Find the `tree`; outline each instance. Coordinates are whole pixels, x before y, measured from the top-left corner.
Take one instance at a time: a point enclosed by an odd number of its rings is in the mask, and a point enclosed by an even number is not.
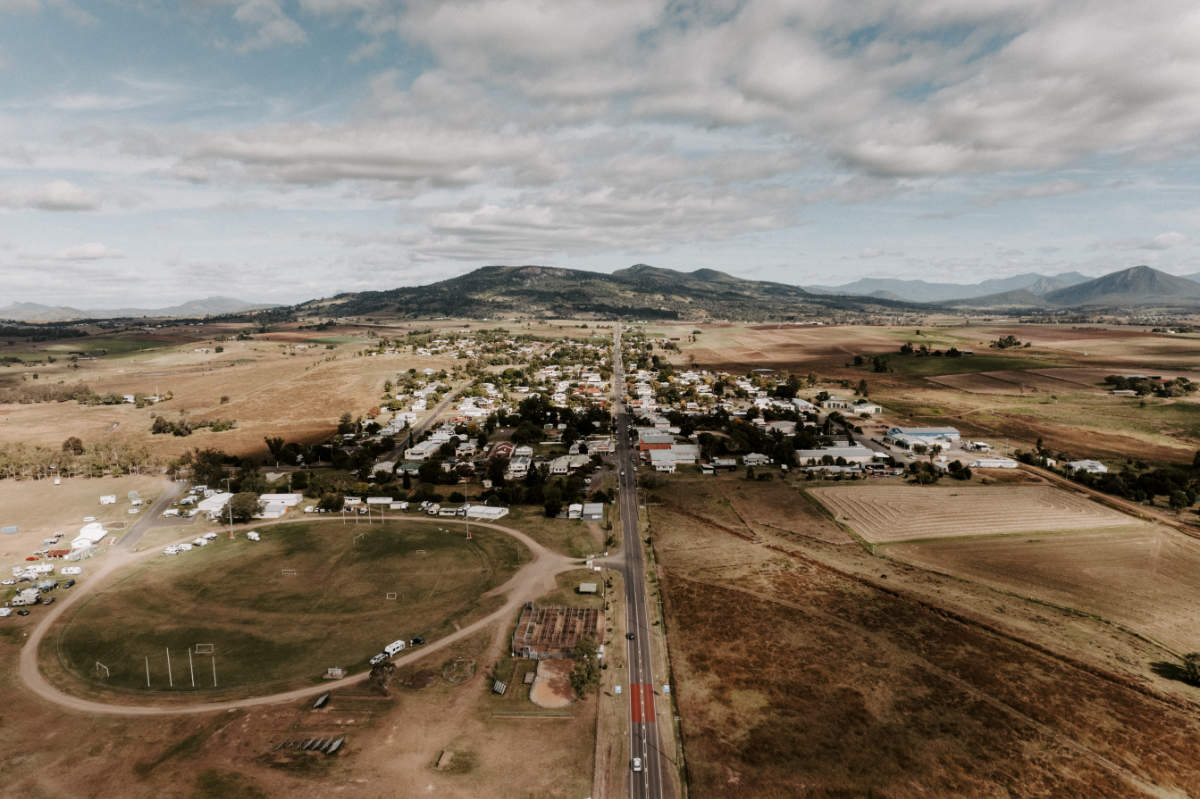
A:
[[[544,502],[544,510],[546,518],[556,518],[562,510],[562,490],[556,485],[546,488],[543,494]]]
[[[263,437],[273,460],[278,464],[282,457],[283,449],[285,445],[282,437],[268,437]]]
[[[342,510],[344,503],[344,495],[339,493],[325,493],[318,502],[318,508],[330,512],[336,512]]]
[[[222,511],[222,520],[232,519],[234,523],[245,523],[250,521],[259,513],[261,509],[257,494],[253,492],[239,492],[232,497]]]
[[[584,636],[575,646],[572,654],[576,664],[571,675],[571,683],[577,695],[582,698],[588,691],[593,689],[599,684],[600,676],[599,664],[596,656],[597,644],[590,636]]]
[[[64,441],[62,445],[62,452],[69,453],[75,455],[82,455],[84,451],[84,445],[80,438],[72,436]]]
[[[1185,680],[1192,685],[1200,685],[1200,652],[1194,652],[1184,655],[1183,660],[1183,669]]]
[[[869,391],[868,388],[868,384],[865,378],[859,380],[857,391],[858,394],[864,397],[868,396]]]
[[[1187,494],[1181,490],[1174,490],[1169,495],[1169,504],[1172,509],[1179,510],[1189,506],[1191,503]]]
[[[191,462],[193,479],[198,484],[214,486],[219,485],[226,475],[225,468],[225,453],[215,449],[207,449],[203,450],[194,450],[191,454]]]

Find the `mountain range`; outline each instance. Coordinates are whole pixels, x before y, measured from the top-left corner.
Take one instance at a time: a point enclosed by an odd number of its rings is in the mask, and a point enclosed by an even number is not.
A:
[[[1027,291],[1036,296],[1041,296],[1055,290],[1087,282],[1090,278],[1077,272],[1068,272],[1051,276],[1034,273],[1027,273],[1006,278],[990,279],[971,284],[965,284],[882,278],[864,278],[845,284],[834,286],[817,285],[804,287],[814,293],[866,296],[924,303],[932,303],[966,299],[1017,291]]]
[[[850,314],[923,313],[938,309],[1051,310],[1154,307],[1200,309],[1200,282],[1139,265],[1092,279],[1074,272],[1051,276],[1028,274],[967,285],[888,280],[865,280],[839,287],[819,287],[817,292],[786,284],[742,279],[710,268],[686,272],[640,264],[610,274],[545,266],[485,266],[458,277],[422,286],[340,295],[295,306],[293,311],[334,316],[355,316],[382,313],[414,317],[486,317],[502,314],[690,319],[710,318],[752,320],[813,318],[844,319]],[[944,296],[965,291],[974,296],[918,301],[913,296]],[[865,291],[869,294],[829,294],[822,291]]]
[[[1200,282],[1192,278],[1176,276],[1142,265],[1118,271],[1093,279],[1038,294],[1028,289],[1020,289],[945,303],[954,307],[993,308],[1035,308],[1060,309],[1083,308],[1125,308],[1154,306],[1168,308],[1200,308]]]
[[[339,316],[391,313],[415,317],[441,316],[488,317],[500,314],[524,314],[558,316],[590,315],[666,319],[718,318],[748,320],[781,319],[902,309],[907,305],[886,299],[814,295],[795,285],[742,279],[710,268],[684,272],[640,264],[608,273],[543,266],[485,266],[464,275],[427,285],[341,295],[296,306],[294,311]]]
[[[195,318],[257,310],[272,307],[264,304],[254,304],[227,297],[212,296],[174,306],[153,309],[135,308],[101,309],[84,310],[65,306],[53,306],[22,302],[0,307],[0,319],[27,322],[55,322],[88,319],[137,318],[143,317],[160,318]]]

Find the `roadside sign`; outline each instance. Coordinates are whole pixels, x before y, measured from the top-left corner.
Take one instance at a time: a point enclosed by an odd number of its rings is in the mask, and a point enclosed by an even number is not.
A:
[[[663,687],[663,693],[665,694],[669,694],[670,692],[670,685],[668,684],[664,684]]]

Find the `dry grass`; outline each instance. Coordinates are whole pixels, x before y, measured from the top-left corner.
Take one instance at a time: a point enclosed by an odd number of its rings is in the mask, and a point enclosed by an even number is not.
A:
[[[1044,485],[935,487],[866,484],[862,485],[818,487],[810,490],[834,515],[872,543],[893,543],[905,540],[1018,534],[1022,533],[1141,527],[1142,523],[1092,501],[1083,495]]]

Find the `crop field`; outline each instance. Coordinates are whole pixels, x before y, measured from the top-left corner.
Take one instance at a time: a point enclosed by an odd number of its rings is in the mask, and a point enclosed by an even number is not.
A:
[[[1200,727],[1188,699],[1145,691],[1143,681],[1088,671],[1079,661],[1026,645],[1017,633],[999,634],[997,628],[1025,631],[1077,657],[1113,657],[1105,646],[1116,646],[1118,667],[1146,674],[1154,647],[1126,636],[1117,640],[1113,628],[1089,617],[1063,613],[894,561],[872,557],[858,547],[828,543],[818,536],[786,539],[786,547],[759,535],[718,499],[696,502],[697,481],[682,480],[660,489],[651,516],[688,769],[689,794],[700,796],[1088,796],[1109,797],[1191,795],[1200,790]],[[774,480],[775,492],[797,491]],[[736,495],[735,488],[721,485],[720,495]],[[978,615],[991,615],[989,624],[975,624]],[[951,613],[932,609],[950,602]]]
[[[1045,485],[1000,486],[920,487],[901,485],[821,486],[810,490],[842,522],[873,543],[888,543],[909,540],[1049,532],[1141,527],[1143,523],[1094,502],[1082,495]]]
[[[50,676],[66,671],[63,688],[85,693],[102,687],[127,693],[179,696],[180,692],[231,695],[264,693],[314,682],[331,665],[358,672],[389,641],[421,635],[431,641],[485,612],[501,600],[481,595],[507,580],[528,556],[522,547],[505,534],[483,530],[470,541],[427,524],[392,522],[366,527],[329,522],[264,527],[262,542],[216,540],[212,545],[174,557],[162,556],[88,598],[48,635],[42,652]],[[95,676],[97,660],[111,671],[105,680]],[[188,657],[191,649],[197,673],[194,691]],[[166,664],[166,648],[172,651],[171,689]],[[212,656],[196,649],[196,644],[213,644]],[[149,661],[151,689],[146,688],[146,657]],[[219,685],[213,688],[214,661]]]
[[[885,553],[906,562],[977,581],[987,585],[1104,618],[1164,644],[1176,652],[1200,651],[1200,541],[1161,527],[1147,525],[1135,530],[1083,532],[1073,534],[993,539],[950,540],[890,545]]]

